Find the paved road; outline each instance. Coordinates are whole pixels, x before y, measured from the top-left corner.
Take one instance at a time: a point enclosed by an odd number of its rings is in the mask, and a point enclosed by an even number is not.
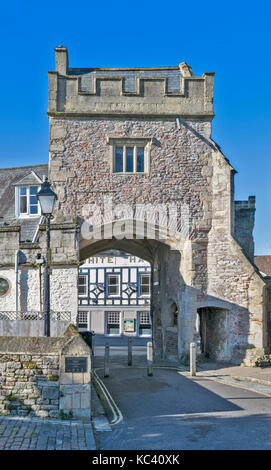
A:
[[[97,371],[107,387],[123,415],[123,421],[112,427],[112,432],[99,432],[100,449],[133,449],[178,449],[271,449],[271,436],[270,432],[271,418],[271,397],[266,396],[255,392],[215,382],[202,377],[190,378],[187,373],[174,370],[162,369],[155,369],[155,375],[151,377],[146,377],[146,370],[141,368],[119,366],[115,365],[110,371],[110,378],[103,379],[102,371]]]

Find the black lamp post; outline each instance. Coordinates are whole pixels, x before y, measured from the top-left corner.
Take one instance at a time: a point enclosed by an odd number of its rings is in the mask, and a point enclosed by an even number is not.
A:
[[[52,190],[47,177],[43,183],[42,183],[40,191],[37,194],[37,198],[40,204],[41,210],[41,214],[45,217],[46,229],[46,254],[44,272],[44,304],[43,302],[44,310],[44,336],[50,336],[50,292],[49,267],[50,245],[50,220],[52,216],[54,206],[57,196]]]

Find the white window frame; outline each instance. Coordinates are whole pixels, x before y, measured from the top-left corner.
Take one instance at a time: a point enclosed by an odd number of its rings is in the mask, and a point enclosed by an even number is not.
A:
[[[90,314],[89,310],[79,310],[78,313],[78,317],[77,322],[78,328],[80,328],[79,332],[80,331],[89,331],[90,329]],[[83,323],[88,324],[86,328],[82,327],[79,326],[80,321],[79,323],[80,316],[83,316],[86,315],[86,319],[87,321]]]
[[[111,163],[110,165],[111,169],[111,173],[115,175],[145,175],[150,173],[150,153],[152,141],[152,138],[121,138],[109,137],[108,142],[111,148]],[[115,157],[116,148],[120,147],[123,148],[123,171],[119,172],[116,172]],[[137,169],[137,148],[144,148],[144,171],[140,172],[136,171]],[[126,153],[127,148],[133,148],[133,171],[129,172],[126,171]]]
[[[139,273],[139,293],[140,297],[150,297],[151,293],[151,274],[145,272],[143,273]],[[142,289],[141,288],[142,284],[141,280],[142,276],[148,276],[149,280],[149,293],[142,293]],[[148,284],[143,284],[146,285]]]
[[[30,188],[32,187],[36,187],[38,192],[40,189],[40,185],[30,184],[32,185],[19,185],[15,187],[15,196],[16,206],[15,211],[16,217],[23,218],[31,218],[40,217],[41,215],[41,210],[39,202],[37,200],[38,212],[35,214],[30,214],[30,205],[31,207],[30,200]],[[20,192],[21,188],[26,188],[27,208],[27,212],[23,213],[21,213],[20,208],[20,199],[21,197]]]
[[[81,297],[87,297],[88,295],[88,276],[85,274],[79,274],[78,279],[78,296]],[[85,278],[85,282],[84,286],[85,288],[85,292],[84,294],[80,293],[79,294],[79,278],[83,278],[83,277]],[[81,288],[83,286],[81,285],[80,285]]]
[[[109,298],[116,297],[120,297],[120,274],[116,273],[107,273],[107,279],[106,283],[107,291],[107,297]],[[116,284],[118,287],[118,293],[114,294],[110,294],[109,291],[109,281],[110,277],[117,277],[118,279],[118,284]]]
[[[114,336],[121,336],[122,332],[122,315],[120,310],[106,310],[105,313],[105,336],[111,337]],[[107,332],[108,324],[108,314],[119,314],[119,323],[110,323],[113,324],[119,325],[119,333],[109,333]]]
[[[152,335],[152,327],[151,316],[150,311],[143,311],[143,310],[137,312],[137,335],[140,337],[151,337]],[[143,324],[147,324],[151,326],[150,330],[150,334],[140,334],[140,325],[145,325]],[[148,315],[149,321],[149,323],[145,322],[141,323],[140,320],[140,316],[141,314],[146,315]]]

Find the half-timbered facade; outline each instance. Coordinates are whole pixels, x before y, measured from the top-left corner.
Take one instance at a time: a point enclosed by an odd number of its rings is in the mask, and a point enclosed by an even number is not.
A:
[[[78,301],[79,305],[78,316],[78,325],[81,330],[92,330],[97,334],[112,336],[128,335],[133,336],[151,336],[151,317],[150,313],[151,291],[151,268],[149,263],[137,257],[122,253],[105,253],[90,258],[80,267],[78,285]]]

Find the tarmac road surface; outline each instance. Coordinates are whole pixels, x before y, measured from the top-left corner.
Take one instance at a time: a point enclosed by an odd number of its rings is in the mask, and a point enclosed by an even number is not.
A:
[[[271,449],[271,396],[266,395],[234,386],[225,385],[199,376],[191,378],[188,373],[170,369],[154,369],[154,377],[147,377],[146,368],[125,366],[116,364],[110,368],[110,377],[104,379],[102,370],[96,371],[106,386],[124,418],[114,425],[111,432],[98,432],[98,436],[101,450],[123,450],[127,449],[136,450],[152,449],[169,450],[202,450]]]

